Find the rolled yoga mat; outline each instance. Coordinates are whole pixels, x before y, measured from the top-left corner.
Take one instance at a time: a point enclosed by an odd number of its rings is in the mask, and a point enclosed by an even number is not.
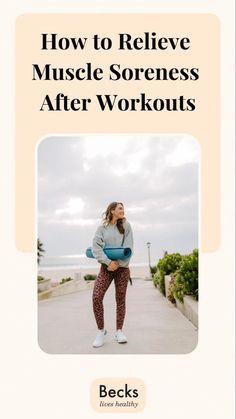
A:
[[[116,247],[118,248],[106,247],[103,250],[109,259],[113,260],[122,259],[126,259],[130,257],[132,253],[131,249],[130,248]],[[86,256],[89,258],[94,258],[92,251],[92,247],[88,247],[86,251]]]

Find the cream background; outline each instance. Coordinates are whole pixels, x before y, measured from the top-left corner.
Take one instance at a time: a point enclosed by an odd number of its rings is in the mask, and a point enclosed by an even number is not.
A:
[[[0,14],[1,54],[1,68],[0,89],[1,93],[0,156],[0,238],[2,300],[0,305],[1,313],[1,411],[3,418],[25,417],[30,418],[95,418],[98,414],[92,410],[89,404],[89,389],[92,381],[100,377],[139,377],[145,382],[147,393],[146,408],[138,415],[143,418],[157,417],[163,419],[171,419],[175,417],[197,419],[204,417],[218,419],[234,417],[233,406],[234,393],[233,384],[234,359],[233,355],[234,275],[234,146],[233,123],[234,118],[233,101],[233,38],[233,0],[176,1],[137,1],[129,0],[116,2],[106,1],[77,2],[68,0],[55,1],[47,0],[18,2],[14,0],[4,5],[4,12]],[[196,350],[189,355],[108,356],[103,356],[47,355],[38,348],[36,332],[37,316],[34,255],[19,253],[15,247],[15,199],[14,146],[15,136],[14,115],[15,111],[14,92],[14,27],[16,17],[22,13],[49,12],[135,12],[148,12],[195,12],[214,13],[221,18],[222,48],[221,68],[222,72],[221,111],[222,134],[221,162],[221,247],[214,253],[201,255],[200,277],[202,278],[200,316],[199,344]],[[129,416],[116,414],[116,418]],[[43,388],[44,402],[40,395]]]

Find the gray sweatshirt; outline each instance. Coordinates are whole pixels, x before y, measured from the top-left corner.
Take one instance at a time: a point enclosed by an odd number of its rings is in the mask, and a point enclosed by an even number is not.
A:
[[[129,247],[133,251],[133,236],[131,227],[128,221],[124,221],[124,227],[125,231],[124,235],[120,233],[116,225],[117,224],[109,224],[106,226],[102,225],[98,227],[93,240],[93,244],[92,248],[93,254],[96,259],[99,263],[109,265],[111,261],[106,255],[103,250],[104,246],[119,247]],[[118,259],[119,266],[124,267],[128,267],[130,258],[125,259]]]

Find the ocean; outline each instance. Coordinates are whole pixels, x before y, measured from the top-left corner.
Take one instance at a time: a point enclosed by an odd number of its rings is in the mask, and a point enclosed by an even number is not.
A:
[[[100,265],[96,260],[87,258],[84,253],[80,255],[73,255],[51,256],[46,256],[41,259],[38,269],[38,274],[48,278],[51,278],[54,283],[64,278],[69,276],[73,278],[83,278],[83,276],[90,273],[95,274],[99,271]],[[144,278],[149,276],[149,268],[147,263],[143,262],[135,263],[135,262],[130,264],[131,277],[140,277]]]

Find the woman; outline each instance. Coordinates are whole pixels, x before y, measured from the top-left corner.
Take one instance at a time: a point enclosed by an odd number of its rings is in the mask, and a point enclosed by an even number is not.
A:
[[[100,271],[95,282],[93,293],[93,309],[98,329],[96,337],[93,343],[93,347],[99,347],[103,345],[105,336],[107,332],[104,328],[104,317],[103,298],[113,279],[115,283],[116,299],[116,328],[115,339],[120,343],[124,343],[128,341],[122,331],[125,315],[125,302],[127,286],[130,276],[129,264],[130,258],[119,260],[110,260],[103,251],[104,246],[118,247],[122,246],[132,248],[133,246],[133,237],[131,227],[124,215],[124,207],[122,203],[117,202],[113,202],[108,206],[104,216],[103,225],[99,226],[95,234],[93,241],[93,254],[96,259],[101,265]]]

